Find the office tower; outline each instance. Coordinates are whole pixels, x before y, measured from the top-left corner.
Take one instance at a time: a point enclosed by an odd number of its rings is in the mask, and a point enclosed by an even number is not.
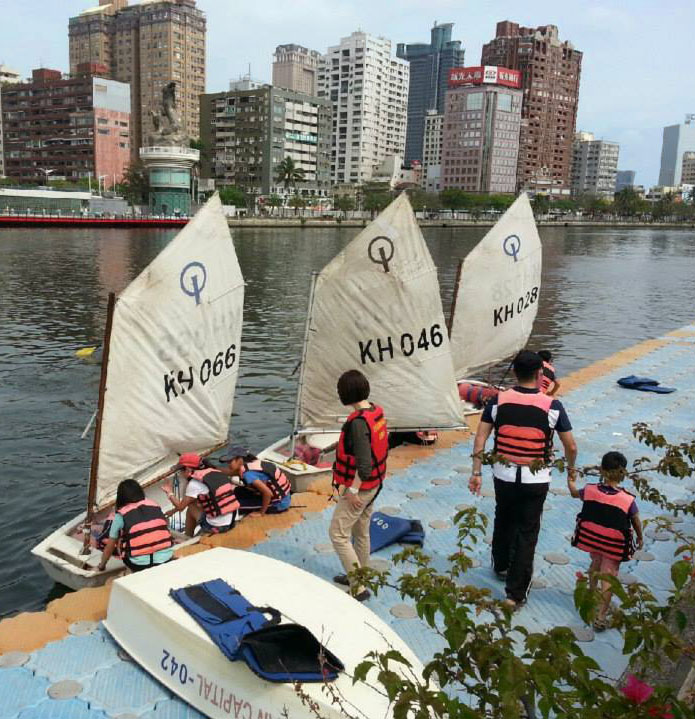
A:
[[[98,63],[104,65],[110,78],[131,84],[131,110],[133,159],[154,129],[152,114],[160,111],[163,87],[170,82],[176,82],[177,103],[184,131],[192,138],[199,137],[199,97],[205,90],[205,46],[206,22],[204,13],[196,7],[196,0],[148,0],[130,7],[125,0],[100,0],[99,6],[85,11],[69,21],[70,66],[72,74],[78,65]]]
[[[235,185],[254,195],[294,194],[295,188],[286,189],[277,178],[277,165],[287,157],[291,157],[297,167],[305,171],[304,181],[297,184],[296,190],[304,196],[328,196],[330,187],[330,103],[323,99],[266,85],[205,95],[201,96],[201,139],[208,149],[207,157],[203,157],[201,171],[202,177],[214,179],[216,186]]]
[[[571,188],[573,195],[590,194],[612,198],[615,192],[619,150],[618,143],[595,139],[593,134],[588,132],[577,132],[573,145],[573,158],[571,176],[572,183]]]
[[[313,96],[317,96],[317,78],[319,65],[321,58],[321,53],[295,44],[277,45],[273,58],[272,79],[272,86],[282,88]]]
[[[328,99],[332,105],[331,174],[334,183],[363,183],[371,179],[374,169],[389,155],[403,156],[405,147],[409,69],[405,61],[391,57],[391,40],[357,31],[340,40],[340,44],[329,48],[322,61],[319,73],[319,96]]]
[[[616,176],[615,191],[616,193],[626,188],[633,188],[635,184],[635,171],[626,170],[624,171],[617,171]]]
[[[42,68],[33,71],[31,81],[5,86],[1,88],[7,175],[20,181],[44,183],[52,178],[73,181],[93,177],[96,185],[103,183],[104,187],[111,187],[121,181],[130,159],[130,92],[127,84],[103,78],[106,69],[87,65],[78,67],[75,75],[63,76],[60,71]]]
[[[20,74],[16,71],[3,64],[0,64],[0,88],[6,84],[14,84],[20,82]],[[0,178],[5,176],[4,167],[2,117],[2,105],[1,94],[0,97]]]
[[[443,143],[443,128],[444,114],[439,113],[435,110],[428,110],[425,116],[422,156],[422,177],[421,184],[424,190],[428,192],[438,193],[442,189],[441,182],[441,170]]]
[[[520,71],[523,93],[522,118],[517,178],[518,188],[558,195],[569,195],[573,137],[575,132],[582,56],[568,41],[560,42],[557,27],[549,25],[532,28],[521,27],[516,23],[506,21],[497,23],[496,38],[483,46],[481,64],[502,66]]]
[[[681,184],[682,180],[683,161],[685,152],[695,152],[695,114],[687,114],[683,124],[664,127],[659,180],[659,186],[675,187]]]
[[[695,185],[695,152],[685,152],[683,155],[682,166],[681,179],[679,184],[684,185],[684,184]]]
[[[469,192],[514,193],[516,188],[517,167],[522,100],[520,72],[502,67],[477,66],[451,69],[445,107],[442,158],[442,188],[458,188]]]
[[[396,56],[409,62],[410,80],[408,96],[408,108],[405,159],[406,165],[415,160],[424,160],[422,155],[425,120],[427,111],[434,110],[439,114],[443,113],[449,73],[452,68],[464,65],[464,52],[459,41],[451,41],[453,23],[435,24],[431,31],[430,43],[397,44]]]

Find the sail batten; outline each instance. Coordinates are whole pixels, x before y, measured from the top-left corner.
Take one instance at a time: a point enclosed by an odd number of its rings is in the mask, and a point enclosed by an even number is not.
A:
[[[215,195],[121,294],[115,305],[103,412],[95,504],[100,508],[112,503],[119,481],[131,477],[144,486],[171,469],[182,451],[206,452],[226,441],[238,374],[243,307],[244,283],[225,216],[219,198]]]
[[[475,372],[489,367],[513,355],[526,346],[537,314],[541,286],[542,246],[527,194],[522,194],[464,260],[453,307],[450,333],[452,352],[457,379],[465,379]]]
[[[370,381],[372,400],[383,407],[390,427],[449,428],[461,425],[461,411],[455,384],[450,348],[442,309],[436,270],[406,196],[402,194],[371,223],[318,274],[314,290],[300,391],[298,431],[304,428],[338,429],[347,412],[337,398],[337,379],[346,370],[360,369]]]

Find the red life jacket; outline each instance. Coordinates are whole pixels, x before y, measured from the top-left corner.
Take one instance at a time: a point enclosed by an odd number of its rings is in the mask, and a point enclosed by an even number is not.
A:
[[[369,479],[361,482],[360,489],[369,490],[380,486],[385,476],[388,451],[388,433],[383,411],[380,407],[373,405],[369,408],[357,410],[350,414],[342,428],[336,452],[336,459],[333,466],[333,485],[351,487],[356,474],[356,462],[354,456],[346,445],[350,424],[356,418],[361,417],[365,420],[369,429],[372,460],[372,469]]]
[[[474,383],[460,382],[458,385],[458,391],[461,401],[470,403],[476,407],[480,408],[487,404],[489,400],[497,396],[499,392],[497,388],[485,385],[479,385]]]
[[[247,470],[263,472],[268,478],[267,484],[273,495],[271,502],[278,502],[285,498],[291,491],[291,486],[289,481],[285,474],[272,462],[259,460],[258,459],[248,463],[244,463],[241,477]]]
[[[635,496],[620,488],[615,494],[601,491],[598,484],[587,484],[584,489],[582,510],[577,516],[575,532],[571,542],[572,545],[586,552],[595,552],[619,561],[625,561],[631,558],[634,553],[634,546],[629,511]]]
[[[158,504],[150,499],[145,499],[138,502],[129,504],[116,511],[123,517],[124,525],[119,535],[121,556],[140,556],[152,554],[157,551],[167,549],[174,545],[173,538],[169,529],[167,520]]]
[[[499,392],[495,422],[495,452],[516,465],[529,465],[534,461],[547,462],[550,458],[553,431],[549,422],[549,413],[553,398],[536,391],[525,393],[512,389]]]
[[[193,472],[192,478],[204,484],[208,490],[208,494],[200,494],[197,498],[201,505],[203,512],[209,517],[217,517],[229,514],[238,510],[240,506],[235,494],[235,486],[227,475],[211,467]]]
[[[543,361],[542,373],[539,380],[539,388],[541,392],[545,394],[555,383],[555,369],[550,363]]]

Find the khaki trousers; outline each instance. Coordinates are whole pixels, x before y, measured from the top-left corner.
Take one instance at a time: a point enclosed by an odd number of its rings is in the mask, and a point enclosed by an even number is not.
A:
[[[373,510],[373,500],[377,493],[379,487],[365,491],[359,491],[357,496],[362,502],[362,509],[353,509],[348,502],[345,494],[340,496],[332,518],[329,530],[329,537],[346,573],[368,564],[370,553],[370,521]],[[357,587],[358,594],[362,587]]]

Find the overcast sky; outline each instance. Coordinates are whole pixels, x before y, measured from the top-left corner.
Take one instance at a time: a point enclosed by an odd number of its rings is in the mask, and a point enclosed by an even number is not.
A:
[[[584,53],[577,129],[594,132],[597,137],[620,142],[619,168],[637,171],[636,183],[648,186],[658,182],[662,126],[683,122],[685,113],[695,112],[695,84],[692,73],[695,20],[694,0],[583,0],[528,0],[524,3],[494,0],[265,0],[198,0],[198,6],[207,13],[208,31],[207,92],[225,90],[229,80],[247,72],[250,62],[253,78],[270,81],[273,50],[277,44],[297,43],[322,52],[356,29],[390,38],[394,46],[399,42],[427,42],[433,21],[455,23],[454,38],[463,41],[467,65],[479,64],[482,44],[494,37],[496,21],[508,19],[527,26],[557,24],[561,40],[568,40]],[[28,75],[33,67],[45,66],[68,71],[67,18],[97,4],[97,0],[2,0],[2,27],[0,31],[0,61]]]

